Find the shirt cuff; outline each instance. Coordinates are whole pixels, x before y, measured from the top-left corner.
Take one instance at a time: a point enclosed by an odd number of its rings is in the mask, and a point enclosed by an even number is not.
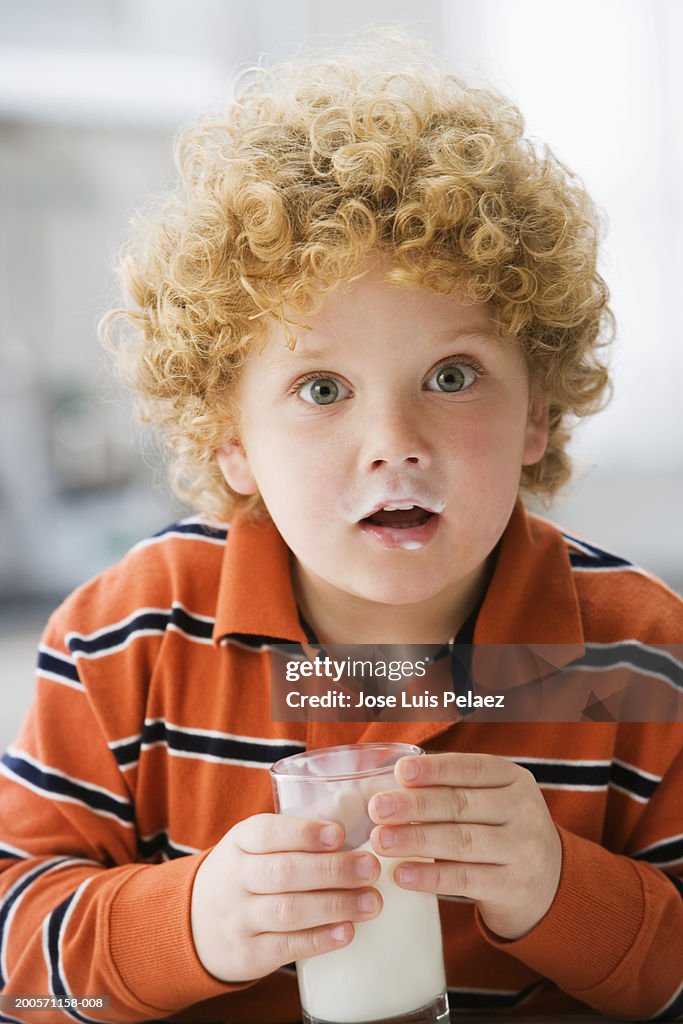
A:
[[[607,982],[634,946],[645,914],[645,897],[640,876],[635,866],[627,857],[610,852],[594,842],[558,827],[562,844],[563,860],[560,880],[554,900],[546,914],[530,932],[518,939],[506,941],[487,928],[477,909],[476,916],[479,929],[490,945],[513,956],[541,975],[553,981],[564,991],[578,996]]]
[[[197,956],[192,936],[190,911],[192,887],[196,873],[207,852],[196,855],[190,855],[158,865],[145,865],[128,875],[117,891],[111,906],[109,926],[109,944],[113,962],[125,987],[140,1003],[168,1012],[180,1009],[201,1001],[253,985],[255,981],[233,984],[221,982],[206,970]]]

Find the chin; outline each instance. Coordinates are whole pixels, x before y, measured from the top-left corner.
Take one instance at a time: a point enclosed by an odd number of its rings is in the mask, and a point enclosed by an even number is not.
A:
[[[383,579],[374,576],[365,586],[361,584],[353,589],[353,593],[367,601],[385,605],[404,606],[421,603],[436,597],[443,588],[443,578],[431,585],[422,578],[415,581]]]

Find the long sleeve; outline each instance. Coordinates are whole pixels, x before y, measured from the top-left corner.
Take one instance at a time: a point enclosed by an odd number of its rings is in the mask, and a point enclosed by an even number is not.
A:
[[[683,754],[679,754],[662,779],[651,782],[657,787],[627,844],[628,853],[615,853],[590,840],[559,827],[563,851],[563,865],[560,883],[552,906],[535,928],[519,940],[505,941],[492,934],[477,914],[479,929],[491,945],[512,955],[570,995],[607,1016],[629,1019],[683,1019],[683,842],[680,795],[683,790]]]
[[[205,971],[194,952],[190,924],[190,887],[203,854],[195,853],[162,864],[140,863],[133,794],[107,742],[74,660],[63,640],[63,630],[49,627],[40,650],[36,696],[16,743],[7,750],[0,764],[0,990],[6,995],[38,995],[110,996],[110,1008],[104,1015],[89,1011],[96,1018],[114,1021],[153,1019],[228,990]],[[41,1022],[68,1019],[68,1014],[43,1012]]]

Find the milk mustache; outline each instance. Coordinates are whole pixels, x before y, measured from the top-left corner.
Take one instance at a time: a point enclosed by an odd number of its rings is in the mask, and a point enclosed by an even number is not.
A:
[[[417,893],[402,889],[392,880],[393,872],[401,861],[396,858],[379,858],[382,873],[374,886],[381,892],[383,907],[378,917],[370,921],[354,923],[355,935],[350,944],[338,950],[298,961],[297,972],[302,1006],[309,1016],[324,1021],[349,1023],[378,1020],[413,1011],[435,999],[445,988],[441,933],[436,895],[426,893]],[[374,853],[368,841],[357,848]]]

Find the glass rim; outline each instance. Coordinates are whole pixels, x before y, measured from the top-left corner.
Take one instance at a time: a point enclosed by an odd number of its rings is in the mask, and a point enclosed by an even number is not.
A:
[[[270,775],[277,779],[288,779],[304,782],[319,783],[326,780],[345,781],[386,773],[393,770],[394,764],[352,772],[344,772],[337,774],[317,775],[294,773],[280,770],[280,766],[287,762],[296,758],[312,758],[318,755],[330,754],[338,752],[374,748],[386,748],[406,751],[399,756],[421,756],[426,755],[424,749],[414,744],[390,741],[375,741],[367,743],[341,744],[336,746],[317,748],[282,758],[272,764],[269,769]]]

